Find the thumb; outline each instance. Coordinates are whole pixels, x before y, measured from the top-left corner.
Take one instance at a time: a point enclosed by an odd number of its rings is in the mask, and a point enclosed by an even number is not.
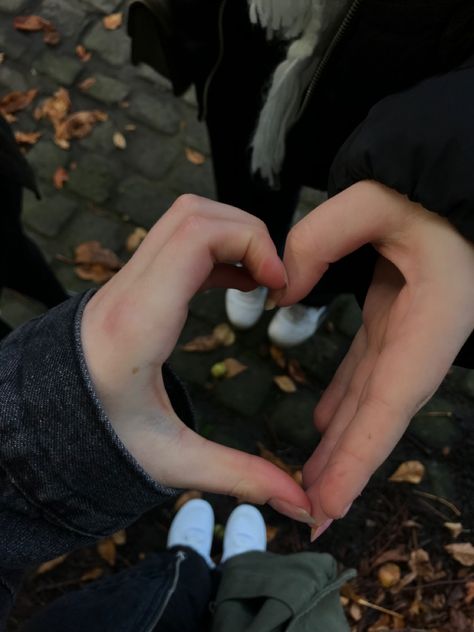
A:
[[[356,184],[324,203],[304,218],[290,231],[285,248],[284,261],[289,281],[287,289],[273,293],[273,299],[281,305],[289,305],[297,302],[309,293],[329,268],[330,264],[353,252],[365,244],[372,243],[382,251],[381,244],[388,237],[396,233],[413,204],[400,194],[376,182],[364,181]],[[393,259],[386,254],[387,258]]]

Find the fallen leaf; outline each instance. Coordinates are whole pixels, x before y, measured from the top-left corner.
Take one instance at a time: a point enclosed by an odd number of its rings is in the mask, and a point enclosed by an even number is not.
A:
[[[425,467],[420,461],[408,461],[401,464],[395,472],[388,480],[392,482],[403,483],[410,483],[416,485],[422,481],[425,473]]]
[[[463,532],[463,527],[461,523],[446,522],[445,521],[444,526],[446,528],[450,531],[451,535],[454,539],[457,539],[459,535]]]
[[[0,52],[0,64],[3,64],[6,58],[6,56],[4,52]]]
[[[15,131],[15,139],[18,144],[31,145],[35,145],[42,136],[42,132],[34,132],[26,133],[28,132]]]
[[[282,349],[272,344],[269,349],[271,358],[280,369],[285,369],[287,362],[286,357]]]
[[[451,556],[457,561],[464,566],[470,567],[474,565],[474,546],[470,542],[461,543],[449,544],[444,547]]]
[[[231,346],[235,341],[235,333],[226,322],[215,327],[212,334],[203,336],[199,336],[182,346],[182,350],[188,352],[205,352],[214,350],[223,347]]]
[[[298,485],[302,487],[303,485],[303,477],[302,470],[297,470],[293,473],[292,477]]]
[[[295,359],[290,359],[288,363],[288,371],[289,375],[295,382],[299,384],[304,385],[308,384],[308,380],[299,362]]]
[[[52,560],[46,562],[42,564],[37,568],[36,573],[38,575],[42,575],[49,572],[55,568],[61,565],[67,558],[67,553]]]
[[[74,263],[76,267],[75,270],[78,277],[84,280],[90,280],[99,283],[104,283],[112,278],[115,274],[124,265],[114,252],[105,248],[97,241],[90,241],[79,245],[76,249]]]
[[[469,606],[474,600],[474,581],[472,581],[466,583],[466,592],[465,603]]]
[[[141,227],[138,227],[131,233],[127,239],[126,244],[126,248],[129,253],[134,253],[139,247],[145,238],[148,233],[148,231]]]
[[[97,551],[100,557],[105,561],[112,567],[116,564],[116,545],[112,538],[105,538],[97,543]]]
[[[128,132],[131,132],[136,131],[137,127],[135,124],[128,124],[125,126],[125,130]]]
[[[194,499],[198,499],[202,498],[202,492],[194,490],[189,491],[185,492],[179,496],[174,505],[174,511],[177,512],[188,502]]]
[[[226,358],[223,362],[226,368],[226,378],[231,379],[237,376],[246,371],[248,367],[234,358]]]
[[[64,120],[70,111],[72,106],[69,92],[64,88],[60,88],[55,92],[53,96],[46,99],[34,112],[34,119],[39,120],[46,118],[55,126],[60,122]]]
[[[109,15],[108,15],[103,18],[103,23],[104,27],[108,30],[116,30],[122,26],[123,20],[123,13],[114,13]]]
[[[95,77],[89,77],[85,79],[80,83],[79,83],[78,87],[82,92],[86,92],[88,91],[96,84],[97,80]]]
[[[38,89],[31,89],[26,91],[15,91],[6,95],[0,99],[0,113],[4,115],[13,114],[19,111],[25,110],[33,101],[36,97],[38,93]]]
[[[206,161],[206,157],[200,152],[191,148],[187,147],[186,146],[185,152],[187,160],[193,164],[198,166],[203,165]]]
[[[122,150],[126,149],[127,145],[127,142],[125,136],[120,132],[115,132],[113,136],[113,143],[115,147]]]
[[[290,465],[286,463],[279,457],[259,442],[257,445],[261,457],[287,473],[291,476],[293,475],[293,469]]]
[[[285,375],[280,376],[274,376],[273,380],[280,390],[285,393],[289,394],[297,392],[297,387],[291,378]]]
[[[361,607],[357,604],[353,602],[349,608],[349,613],[353,620],[357,622],[361,621],[362,615],[362,611]]]
[[[393,629],[391,625],[392,619],[389,615],[383,614],[374,624],[369,627],[367,632],[390,632],[391,629]]]
[[[105,112],[98,110],[92,111],[80,111],[70,115],[55,126],[55,141],[61,148],[68,148],[70,139],[82,139],[89,135],[97,122],[103,122],[107,120],[108,116]]]
[[[60,35],[53,23],[37,15],[29,15],[25,16],[17,16],[14,20],[14,26],[16,30],[31,32],[38,32],[42,31],[44,34],[43,41],[49,45],[57,45],[60,41]]]
[[[77,45],[75,51],[78,58],[84,63],[89,62],[92,57],[92,53],[88,51],[87,50],[83,45]]]
[[[216,326],[213,331],[213,336],[219,341],[222,346],[227,347],[231,346],[235,343],[236,337],[235,333],[227,323],[223,323]]]
[[[84,582],[88,581],[92,581],[97,579],[101,577],[103,575],[104,571],[101,567],[97,567],[85,572],[84,572],[80,579]]]
[[[122,546],[126,544],[127,538],[126,530],[122,529],[111,536],[112,539],[117,546]]]
[[[54,186],[57,190],[61,190],[64,186],[65,182],[69,181],[69,175],[65,168],[61,167],[58,167],[55,172],[53,176],[53,182]]]
[[[429,555],[427,551],[421,548],[420,548],[410,552],[410,558],[408,562],[408,565],[413,573],[418,577],[427,580],[432,580],[435,574],[432,564],[431,564]]]
[[[270,543],[277,537],[279,530],[277,527],[272,527],[274,526],[267,525],[266,528],[266,538],[267,544]]]
[[[390,562],[381,566],[378,570],[377,577],[378,575],[378,580],[382,587],[386,589],[390,588],[398,584],[401,578],[401,570],[399,566],[394,563]]]
[[[385,551],[376,558],[372,565],[372,569],[388,562],[407,562],[409,559],[409,555],[407,554],[403,545],[400,545],[399,547]]]

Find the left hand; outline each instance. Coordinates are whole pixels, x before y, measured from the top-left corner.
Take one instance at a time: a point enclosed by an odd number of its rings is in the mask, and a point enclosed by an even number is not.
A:
[[[82,339],[86,360],[96,391],[112,425],[123,443],[142,466],[155,480],[166,486],[229,494],[257,504],[268,503],[286,515],[306,523],[311,523],[310,504],[305,493],[289,475],[264,459],[219,445],[203,438],[186,426],[174,411],[163,383],[162,366],[173,350],[187,317],[189,300],[199,291],[211,287],[234,287],[248,291],[261,284],[274,289],[285,287],[285,270],[263,222],[241,210],[194,196],[182,196],[156,224],[134,256],[118,274],[94,295],[85,308],[82,324]],[[245,268],[237,268],[226,263],[241,260]]]
[[[404,432],[413,416],[434,394],[474,326],[474,245],[462,237],[448,221],[416,204],[394,191],[374,182],[365,181],[356,184],[319,207],[294,227],[288,238],[284,260],[289,278],[289,289],[274,295],[280,305],[294,304],[306,296],[332,263],[367,243],[371,243],[381,255],[363,310],[363,323],[348,353],[315,410],[314,423],[324,436],[303,470],[304,487],[312,503],[312,514],[320,527],[314,536],[319,536],[333,520],[344,516],[375,470],[388,456]]]

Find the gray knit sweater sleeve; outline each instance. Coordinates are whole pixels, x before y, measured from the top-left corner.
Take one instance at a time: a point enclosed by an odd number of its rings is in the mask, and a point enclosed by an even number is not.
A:
[[[0,349],[0,627],[12,600],[16,584],[23,569],[77,547],[88,544],[129,524],[146,511],[173,495],[176,491],[164,487],[150,478],[125,448],[111,426],[96,395],[85,363],[80,340],[80,327],[83,310],[92,293],[88,293],[70,300],[19,328],[2,342]],[[166,388],[176,412],[188,425],[192,425],[192,410],[184,388],[168,367],[163,370]]]

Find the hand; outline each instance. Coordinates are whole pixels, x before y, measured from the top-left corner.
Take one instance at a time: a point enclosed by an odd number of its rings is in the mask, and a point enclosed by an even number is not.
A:
[[[286,280],[285,269],[262,221],[237,209],[193,196],[182,196],[154,227],[128,264],[90,300],[86,307],[82,323],[82,340],[87,364],[98,395],[115,430],[127,448],[150,475],[163,485],[233,495],[243,500],[262,504],[268,502],[276,509],[295,519],[308,523],[313,522],[308,512],[310,504],[304,492],[287,474],[263,459],[212,443],[193,432],[178,418],[171,405],[163,383],[162,366],[172,352],[187,317],[189,300],[200,290],[215,287],[233,287],[248,291],[260,285],[275,289],[284,288]],[[245,267],[239,268],[225,263],[241,261]]]
[[[306,296],[332,263],[367,243],[372,243],[381,256],[363,309],[363,324],[348,353],[315,410],[314,423],[324,436],[303,470],[304,487],[312,503],[312,513],[319,527],[313,537],[318,537],[333,520],[344,516],[375,470],[386,458],[401,437],[413,416],[434,394],[474,326],[474,246],[460,235],[448,221],[379,184],[367,181],[358,183],[319,207],[293,228],[288,239],[284,259],[289,279],[288,290],[274,294],[280,305],[291,305]]]

